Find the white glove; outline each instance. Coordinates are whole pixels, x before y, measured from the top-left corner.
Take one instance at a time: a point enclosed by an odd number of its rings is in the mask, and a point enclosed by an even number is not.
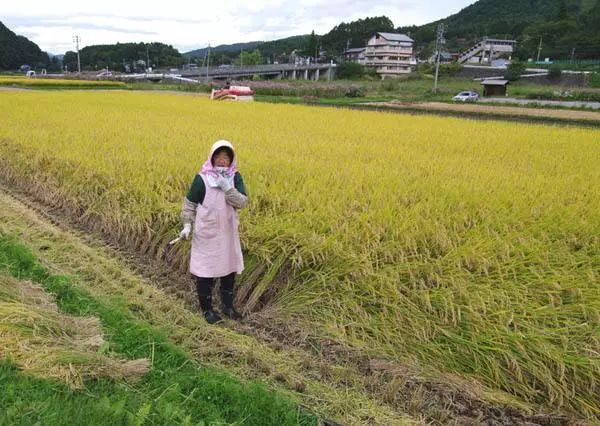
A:
[[[183,228],[179,235],[182,238],[187,239],[185,240],[189,239],[192,227],[191,223],[185,223]]]
[[[223,176],[219,175],[219,176],[216,180],[216,182],[217,186],[225,192],[229,191],[232,187],[231,182],[230,184],[229,179]]]

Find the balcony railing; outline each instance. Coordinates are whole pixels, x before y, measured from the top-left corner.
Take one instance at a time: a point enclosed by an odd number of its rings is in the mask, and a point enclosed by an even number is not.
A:
[[[380,68],[376,69],[376,72],[380,74],[404,74],[411,73],[412,70],[410,68],[406,69],[378,69]]]
[[[388,54],[405,54],[412,55],[413,53],[413,49],[407,48],[396,49],[390,48],[379,48],[381,49],[373,48],[367,48],[364,55],[368,56]]]
[[[417,65],[417,61],[413,59],[409,59],[411,60],[367,60],[365,61],[365,65],[370,66],[385,66],[389,65],[394,66],[402,66]]]

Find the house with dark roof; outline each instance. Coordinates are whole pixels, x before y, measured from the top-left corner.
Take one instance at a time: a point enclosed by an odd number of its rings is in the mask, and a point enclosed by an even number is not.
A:
[[[365,62],[365,53],[366,47],[361,47],[363,48],[354,48],[346,49],[344,53],[344,57],[346,61],[350,61],[355,62],[362,64],[366,63]]]
[[[405,34],[378,32],[371,37],[368,42],[365,51],[365,61],[364,65],[375,69],[377,73],[381,75],[382,79],[393,77],[397,77],[403,74],[410,73],[417,63],[413,50],[414,41]]]

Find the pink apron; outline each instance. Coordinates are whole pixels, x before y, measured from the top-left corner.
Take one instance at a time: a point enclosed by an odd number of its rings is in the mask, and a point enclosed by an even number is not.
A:
[[[225,193],[217,187],[210,187],[205,176],[200,174],[204,182],[206,190],[205,196],[202,204],[198,204],[193,233],[190,263],[190,273],[198,277],[210,278],[226,276],[233,272],[240,274],[244,267],[238,228],[239,223],[237,211],[225,202]]]

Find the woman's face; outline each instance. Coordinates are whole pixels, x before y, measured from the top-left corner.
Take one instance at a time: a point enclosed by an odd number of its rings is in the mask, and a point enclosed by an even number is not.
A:
[[[229,167],[231,163],[231,162],[227,153],[223,150],[219,151],[213,155],[213,166],[216,167]]]

